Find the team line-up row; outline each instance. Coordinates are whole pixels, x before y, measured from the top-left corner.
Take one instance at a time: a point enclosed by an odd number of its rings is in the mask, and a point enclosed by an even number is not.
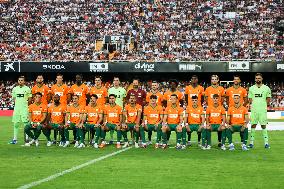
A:
[[[109,96],[102,96],[102,91],[97,91],[97,94],[91,94],[89,106],[85,106],[86,98],[81,92],[73,92],[72,103],[67,106],[63,93],[58,91],[62,89],[61,85],[52,86],[59,89],[53,89],[53,104],[47,109],[45,92],[34,89],[37,87],[41,89],[43,82],[42,76],[38,76],[37,81],[41,86],[37,85],[33,88],[34,99],[41,98],[29,107],[31,125],[27,125],[25,131],[33,140],[25,145],[28,145],[37,142],[37,136],[42,127],[48,123],[48,127],[44,127],[43,131],[47,138],[49,146],[51,143],[49,126],[61,130],[61,145],[66,147],[70,144],[68,130],[74,130],[76,142],[75,146],[84,147],[84,130],[90,130],[95,134],[94,147],[98,147],[98,142],[101,138],[100,148],[105,146],[105,135],[106,131],[113,130],[117,130],[117,148],[121,147],[120,142],[123,136],[124,140],[124,147],[128,146],[127,131],[133,132],[136,142],[140,138],[142,141],[142,147],[146,147],[144,130],[148,131],[148,136],[153,131],[157,131],[157,136],[156,147],[166,148],[171,131],[176,131],[177,135],[177,148],[185,149],[186,135],[187,132],[189,140],[192,131],[197,131],[202,139],[202,149],[211,149],[211,131],[218,131],[218,141],[220,142],[221,149],[225,149],[224,141],[228,138],[230,145],[230,149],[235,149],[231,138],[233,131],[240,131],[243,143],[242,147],[245,151],[248,135],[247,127],[248,119],[247,110],[242,104],[249,102],[252,104],[252,113],[251,117],[252,129],[250,148],[253,146],[255,127],[257,123],[261,123],[263,130],[265,143],[265,147],[269,149],[267,131],[265,127],[267,123],[266,110],[267,103],[271,95],[270,89],[266,86],[262,84],[262,74],[256,74],[256,85],[252,86],[249,91],[249,101],[246,100],[246,91],[239,86],[240,80],[239,76],[234,76],[234,85],[229,96],[230,106],[227,118],[225,110],[221,104],[225,93],[218,84],[219,80],[218,76],[212,75],[211,80],[212,86],[208,87],[205,92],[205,100],[209,106],[206,111],[206,118],[201,107],[201,97],[204,93],[201,86],[197,85],[198,81],[197,76],[192,76],[186,100],[188,105],[184,115],[184,110],[180,107],[182,100],[181,96],[176,89],[178,82],[173,79],[170,83],[170,89],[163,95],[166,96],[166,105],[161,103],[158,91],[154,92],[158,85],[155,81],[151,84],[153,89],[147,96],[147,106],[143,107],[144,103],[144,96],[138,87],[138,80],[133,80],[133,89],[128,92],[126,102],[122,96],[126,96],[119,84],[119,79],[114,77],[114,86],[108,90]],[[77,87],[82,86],[82,76],[76,75],[76,83]],[[13,96],[15,96],[17,106],[17,98],[25,97],[26,94],[15,94],[17,90],[13,90]],[[19,117],[15,114],[24,115],[25,110],[20,113],[15,110],[13,119]],[[101,83],[101,77],[96,77],[95,82]],[[39,130],[33,136],[30,130]],[[57,80],[62,82],[62,76],[58,75]],[[19,78],[19,85],[21,86],[21,78]],[[97,88],[97,84],[95,89],[99,90],[103,87]],[[105,100],[109,101],[105,106]],[[231,91],[227,90],[227,94]],[[13,120],[14,123],[18,121]]]

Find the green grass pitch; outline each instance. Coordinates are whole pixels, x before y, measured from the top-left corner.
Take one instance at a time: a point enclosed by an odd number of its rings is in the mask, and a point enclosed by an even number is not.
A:
[[[265,151],[261,132],[257,132],[255,149],[246,152],[240,151],[240,144],[236,144],[237,151],[221,151],[215,147],[210,151],[202,151],[195,145],[183,151],[178,151],[172,148],[164,150],[160,149],[155,150],[152,146],[145,149],[131,149],[78,170],[64,175],[48,182],[36,186],[33,188],[47,189],[52,188],[56,189],[69,188],[75,189],[90,188],[117,189],[136,188],[134,189],[157,188],[169,188],[173,189],[190,188],[224,189],[237,188],[237,189],[244,188],[250,189],[255,188],[261,188],[278,189],[284,187],[284,152],[283,143],[284,131],[269,131],[271,149]],[[11,118],[7,117],[0,117],[0,189],[16,188],[47,177],[70,168],[111,153],[117,151],[113,146],[109,146],[104,149],[98,150],[93,148],[75,149],[72,147],[65,149],[53,146],[49,148],[45,146],[45,141],[41,141],[40,147],[21,147],[23,134],[20,134],[20,144],[12,145],[7,144],[12,135]],[[239,134],[235,134],[234,139],[239,141]],[[213,134],[213,141],[216,141],[216,134]],[[192,140],[196,140],[196,136],[194,132]],[[23,127],[19,132],[23,133]]]

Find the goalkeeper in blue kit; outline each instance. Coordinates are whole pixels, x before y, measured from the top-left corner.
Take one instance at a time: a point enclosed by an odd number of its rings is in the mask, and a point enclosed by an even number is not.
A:
[[[268,135],[266,127],[267,123],[268,125],[267,114],[267,106],[269,105],[271,96],[271,92],[270,88],[262,83],[263,79],[262,74],[258,72],[255,76],[255,85],[251,86],[249,89],[249,96],[248,94],[249,101],[251,105],[251,136],[249,148],[253,148],[254,144],[255,136],[255,129],[258,123],[261,125],[263,137],[264,138],[265,148],[270,148],[268,141]]]
[[[27,125],[29,122],[29,115],[28,106],[32,99],[31,98],[32,96],[31,89],[25,85],[25,78],[24,76],[20,76],[18,79],[18,85],[12,89],[12,97],[15,101],[15,103],[13,115],[12,120],[14,128],[14,134],[13,139],[8,143],[11,144],[16,144],[18,139],[17,140],[18,135],[18,131],[21,124]]]

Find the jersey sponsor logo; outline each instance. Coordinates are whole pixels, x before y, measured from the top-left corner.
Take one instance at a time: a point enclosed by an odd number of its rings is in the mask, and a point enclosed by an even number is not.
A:
[[[211,113],[210,116],[213,117],[219,117],[220,115],[220,113]]]
[[[168,117],[170,118],[174,118],[172,119],[178,118],[178,114],[169,114]]]
[[[240,96],[242,95],[238,94],[232,94],[232,97],[237,96],[241,97]],[[240,92],[240,91],[239,90],[239,92]]]
[[[257,98],[260,98],[264,96],[261,94],[255,94],[256,99]]]
[[[23,98],[24,96],[24,94],[17,94],[16,96],[19,98]]]
[[[102,94],[95,94],[99,97],[97,98],[101,98],[102,96]]]
[[[63,92],[55,92],[55,95],[63,96]]]
[[[88,116],[91,117],[97,117],[99,115],[96,113],[89,113]]]
[[[33,115],[41,115],[41,111],[33,111]]]
[[[149,117],[152,118],[158,118],[159,116],[159,114],[150,114]]]
[[[191,99],[193,96],[198,96],[198,94],[190,94]]]
[[[132,112],[128,114],[130,115],[128,116],[132,117],[137,115],[136,111],[135,113]]]
[[[61,116],[62,115],[61,112],[52,112],[52,115],[55,116]]]
[[[191,115],[190,113],[191,117],[196,118],[200,118],[200,115],[198,114],[191,113]]]
[[[82,96],[82,92],[76,92],[73,94],[77,95]]]
[[[242,114],[233,114],[233,118],[242,118]]]
[[[116,113],[109,113],[109,117],[118,117],[118,114]]]
[[[79,117],[80,115],[80,113],[71,113],[71,117]]]

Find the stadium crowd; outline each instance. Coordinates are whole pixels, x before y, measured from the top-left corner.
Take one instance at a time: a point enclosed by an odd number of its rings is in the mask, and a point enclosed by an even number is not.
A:
[[[125,35],[133,37],[133,49],[124,48],[114,53],[112,59],[117,60],[172,61],[205,60],[255,59],[268,60],[282,60],[284,56],[283,46],[277,40],[284,37],[279,35],[275,29],[276,20],[283,15],[283,0],[264,0],[260,1],[254,0],[249,1],[239,0],[226,1],[222,0],[216,1],[201,0],[195,1],[181,0],[177,1],[172,0],[66,0],[11,0],[6,3],[0,3],[0,59],[8,61],[18,60],[27,61],[41,61],[98,60],[110,59],[109,52],[101,49],[96,49],[96,40],[102,40],[105,35]]]
[[[12,96],[11,94],[12,90],[17,84],[17,82],[11,81],[0,81],[0,109],[12,109],[14,106],[14,101],[12,100]],[[284,84],[283,82],[281,83],[268,83],[267,85],[271,88],[272,94],[272,98],[270,106],[272,110],[284,110]],[[169,82],[165,81],[161,81],[163,82],[160,82],[160,92],[164,93],[166,91],[169,89]],[[145,82],[141,82],[141,89],[142,89],[148,92],[150,91],[151,83],[151,81],[143,81]],[[180,81],[180,83],[178,87],[178,90],[183,93],[185,92],[185,87],[190,84],[189,83],[188,81]],[[131,89],[132,88],[131,81],[122,81],[121,84],[127,91]],[[109,88],[113,85],[111,85],[111,81],[108,81],[104,83],[105,88]],[[27,86],[31,88],[35,83],[35,81],[28,81],[30,82],[26,82]],[[74,81],[66,81],[65,84],[69,87],[71,87],[74,83]],[[248,91],[248,87],[252,85],[251,83],[243,83],[242,86],[244,86]],[[48,81],[46,85],[50,88],[55,82],[53,81]],[[92,82],[88,81],[85,81],[85,84],[89,87],[93,86]],[[209,86],[209,83],[201,83],[201,85],[205,88]],[[226,83],[221,84],[225,89],[229,87]],[[223,107],[227,107],[227,103],[225,102]]]

